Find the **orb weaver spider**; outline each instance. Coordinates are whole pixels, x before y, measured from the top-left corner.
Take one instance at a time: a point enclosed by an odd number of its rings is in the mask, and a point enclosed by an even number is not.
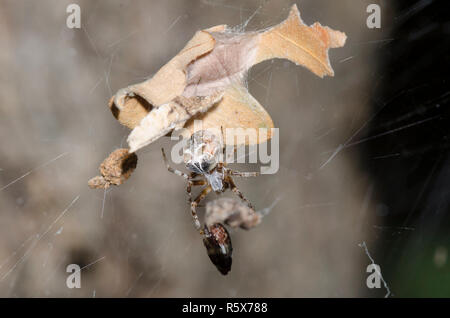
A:
[[[254,211],[253,205],[245,197],[235,184],[232,176],[243,177],[254,177],[260,174],[257,172],[241,172],[227,168],[225,163],[220,161],[220,153],[224,148],[220,138],[208,130],[201,130],[196,132],[191,136],[183,150],[183,157],[185,166],[191,173],[186,173],[176,169],[172,168],[169,164],[163,148],[162,149],[162,155],[168,171],[184,178],[187,182],[186,190],[189,200],[191,213],[195,227],[201,235],[208,235],[208,230],[206,226],[203,230],[197,214],[197,207],[202,200],[212,191],[219,194],[224,192],[228,189],[237,195],[241,200],[245,202],[250,209]],[[193,186],[205,186],[199,194],[193,201],[191,191]]]

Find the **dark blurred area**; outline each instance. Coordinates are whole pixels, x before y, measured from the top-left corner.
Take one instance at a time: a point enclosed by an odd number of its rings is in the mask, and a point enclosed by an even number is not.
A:
[[[373,261],[379,265],[392,296],[449,296],[448,221],[448,100],[449,26],[444,1],[356,1],[352,0],[266,1],[191,0],[179,1],[112,1],[0,0],[0,297],[384,297],[387,288],[368,289],[366,267]],[[303,68],[284,60],[265,61],[251,69],[248,79],[249,92],[268,110],[280,132],[280,168],[277,174],[237,181],[240,189],[258,209],[274,206],[259,226],[249,231],[229,230],[233,240],[233,266],[227,276],[222,276],[210,261],[189,214],[184,181],[165,170],[159,148],[172,145],[167,137],[139,151],[136,172],[122,185],[105,191],[88,189],[87,181],[98,173],[98,166],[111,151],[125,146],[129,131],[115,120],[106,104],[116,90],[149,78],[189,41],[196,31],[216,25],[246,26],[246,30],[261,30],[283,21],[293,3],[298,5],[303,21],[309,25],[316,21],[348,34],[346,47],[329,51],[335,77],[319,78]],[[366,7],[373,2],[381,5],[381,29],[368,29]],[[75,2],[81,7],[81,29],[68,29],[66,7]],[[81,289],[69,289],[66,284],[68,264],[81,266]],[[238,170],[258,170],[250,164]]]
[[[365,142],[361,146],[364,166],[369,170],[376,190],[373,200],[375,207],[375,218],[372,230],[377,247],[376,257],[384,271],[385,278],[391,285],[392,289],[397,296],[413,297],[450,296],[450,265],[448,261],[449,244],[450,212],[449,102],[450,98],[448,71],[450,67],[450,22],[447,14],[449,7],[444,1],[395,1],[395,18],[384,22],[389,31],[392,40],[376,50],[378,65],[374,75],[377,86],[372,97],[372,116]]]

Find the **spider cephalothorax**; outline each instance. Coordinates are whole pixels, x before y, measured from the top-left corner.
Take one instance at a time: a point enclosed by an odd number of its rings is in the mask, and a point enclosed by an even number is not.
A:
[[[187,180],[187,191],[191,208],[191,212],[196,229],[204,236],[204,233],[197,215],[196,209],[199,203],[213,190],[217,193],[221,193],[229,189],[239,196],[252,210],[252,205],[242,194],[233,181],[232,176],[249,177],[258,175],[258,172],[239,172],[225,167],[225,163],[221,162],[221,155],[223,151],[223,145],[221,139],[215,134],[206,130],[194,132],[183,151],[185,165],[190,172],[189,174],[174,169],[169,165],[163,149],[162,150],[163,157],[168,170],[173,173],[183,177]],[[193,201],[191,194],[192,186],[205,186],[199,194]]]

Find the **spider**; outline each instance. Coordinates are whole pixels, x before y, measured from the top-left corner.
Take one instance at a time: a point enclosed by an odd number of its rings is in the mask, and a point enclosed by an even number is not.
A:
[[[208,234],[208,228],[205,232],[202,228],[196,211],[199,204],[212,190],[219,194],[224,192],[228,189],[234,193],[254,211],[252,204],[248,201],[237,187],[233,180],[232,176],[245,177],[251,177],[258,176],[259,172],[241,172],[227,168],[225,162],[220,162],[219,157],[220,153],[224,148],[219,138],[214,134],[207,130],[201,130],[196,132],[191,136],[183,150],[183,157],[186,168],[191,172],[188,174],[170,167],[163,148],[161,149],[163,158],[167,168],[171,172],[184,178],[187,182],[186,193],[187,191],[191,213],[195,227],[201,235]],[[205,186],[199,194],[193,201],[191,191],[193,186]]]

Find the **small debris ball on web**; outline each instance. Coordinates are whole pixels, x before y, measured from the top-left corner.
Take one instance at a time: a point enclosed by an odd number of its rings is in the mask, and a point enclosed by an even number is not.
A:
[[[104,160],[100,166],[100,170],[101,176],[97,176],[89,180],[88,184],[91,188],[96,189],[107,189],[111,185],[119,185],[126,181],[130,177],[131,173],[135,170],[137,163],[137,157],[135,153],[129,153],[127,149],[120,148],[114,151]]]

